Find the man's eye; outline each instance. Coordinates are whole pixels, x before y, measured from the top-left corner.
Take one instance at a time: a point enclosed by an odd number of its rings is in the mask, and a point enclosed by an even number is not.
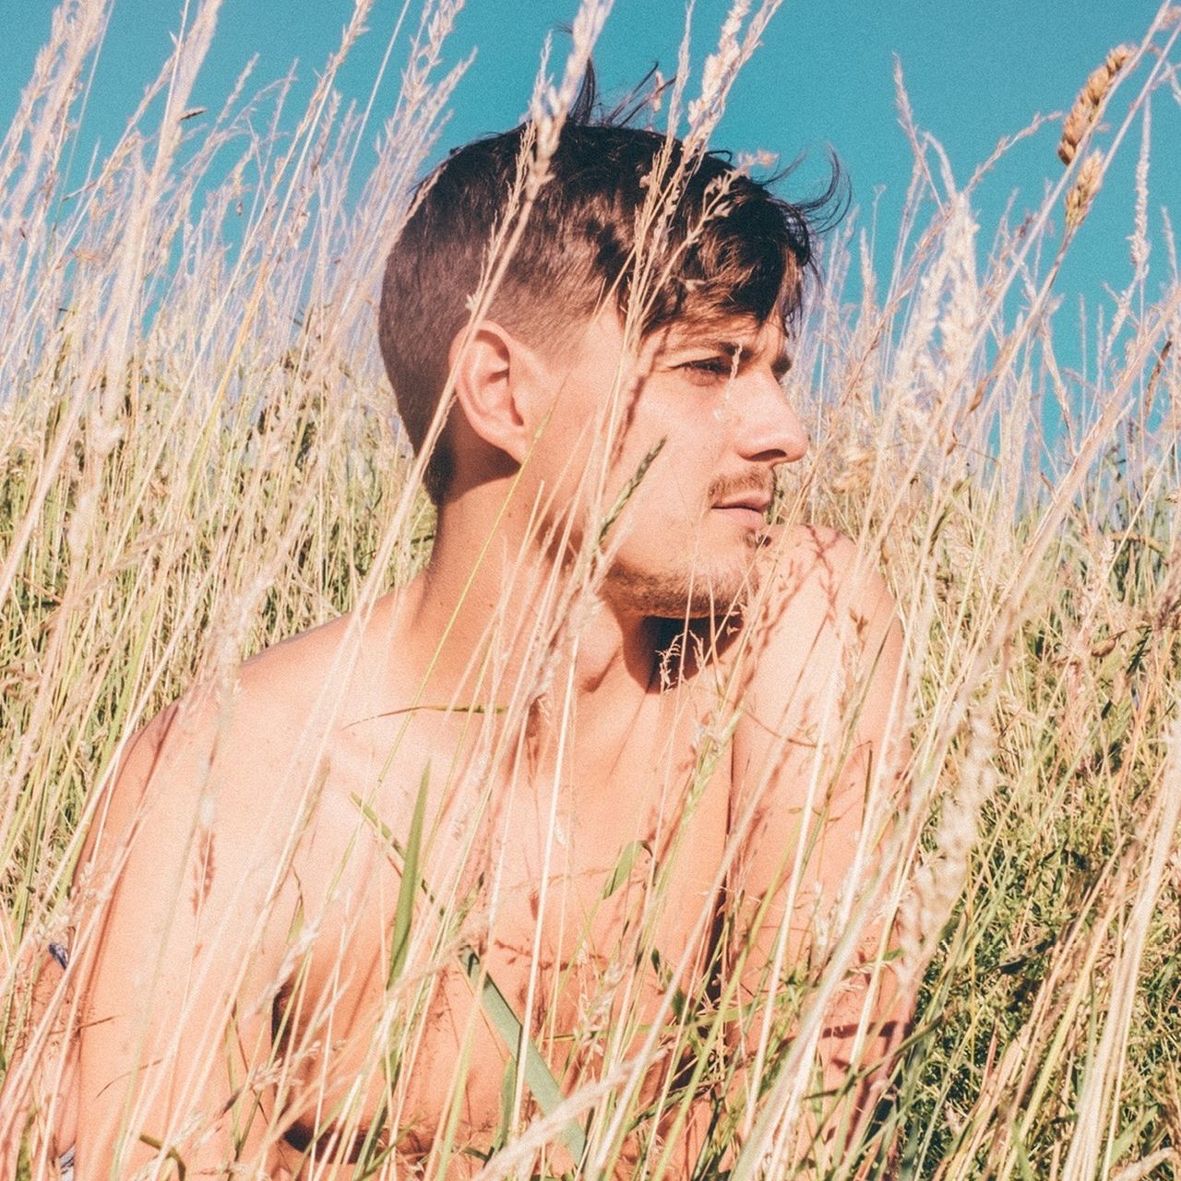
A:
[[[683,363],[678,367],[692,375],[704,378],[729,378],[733,372],[733,363],[730,358],[719,356],[695,359]]]

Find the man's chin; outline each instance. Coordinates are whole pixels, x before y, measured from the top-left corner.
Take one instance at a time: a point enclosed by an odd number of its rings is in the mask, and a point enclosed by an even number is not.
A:
[[[721,622],[740,617],[757,589],[757,568],[752,565],[708,576],[702,573],[662,575],[648,571],[614,570],[608,579],[608,596],[631,613],[645,617],[677,621],[694,620]]]

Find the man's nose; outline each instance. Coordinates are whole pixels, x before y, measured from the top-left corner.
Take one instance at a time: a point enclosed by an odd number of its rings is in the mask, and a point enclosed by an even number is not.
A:
[[[770,372],[751,375],[751,386],[743,403],[737,426],[738,448],[744,459],[769,463],[794,462],[806,455],[810,440],[802,422],[777,379]]]

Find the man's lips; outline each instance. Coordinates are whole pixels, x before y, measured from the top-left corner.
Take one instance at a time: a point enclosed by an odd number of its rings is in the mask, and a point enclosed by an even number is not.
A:
[[[767,511],[771,504],[771,497],[762,495],[750,495],[745,497],[729,499],[718,503],[715,507],[724,509],[735,508],[744,508],[763,513]]]
[[[711,509],[744,528],[755,530],[765,529],[767,512],[773,502],[774,486],[766,471],[749,471],[714,481],[710,487],[708,497]]]
[[[771,502],[770,498],[760,495],[752,495],[745,497],[724,501],[713,506],[714,510],[721,512],[738,523],[750,528],[760,529],[766,526],[766,514]]]

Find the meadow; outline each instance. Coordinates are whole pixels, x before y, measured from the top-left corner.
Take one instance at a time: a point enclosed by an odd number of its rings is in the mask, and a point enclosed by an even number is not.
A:
[[[850,962],[846,939],[815,965],[766,989],[764,1056],[713,1128],[698,1176],[839,1178],[1167,1178],[1181,1166],[1181,858],[1175,845],[1181,812],[1181,533],[1178,529],[1181,287],[1172,237],[1149,243],[1148,100],[1177,88],[1179,22],[1162,12],[1139,44],[1118,49],[1068,96],[1056,179],[1030,216],[981,242],[973,212],[974,182],[957,189],[936,145],[899,110],[915,153],[913,179],[889,272],[875,275],[866,227],[854,211],[829,236],[786,386],[813,433],[811,456],[781,480],[779,514],[837,527],[889,581],[907,641],[906,723],[913,751],[882,871],[904,971],[919,984],[919,1010],[899,1055],[892,1101],[852,1130],[848,1149],[789,1163],[797,1139],[839,1118],[840,1097],[816,1092],[811,1039]],[[305,108],[287,112],[285,86],[255,90],[245,75],[220,109],[192,115],[190,89],[213,30],[214,5],[202,6],[126,133],[73,193],[61,192],[75,102],[102,28],[98,4],[64,3],[0,156],[0,804],[0,1057],[11,1098],[34,1086],[29,1063],[60,1058],[52,1017],[74,1012],[59,987],[48,1019],[30,1017],[31,965],[84,918],[69,883],[87,831],[131,734],[192,686],[224,690],[243,657],[405,584],[429,556],[434,517],[394,413],[373,330],[381,269],[461,72],[439,67],[455,4],[429,3],[397,108],[382,124],[340,102],[333,80],[364,20],[363,3]],[[611,1175],[627,1125],[644,1119],[626,1039],[603,1032],[599,1079],[562,1094],[554,1045],[518,1039],[502,1134],[480,1177],[544,1173],[548,1143],[578,1144],[584,1177]],[[1131,282],[1076,322],[1055,308],[1055,280],[1116,155],[1138,152]],[[703,995],[675,1035],[692,1056],[694,1087],[735,1094],[724,1003]],[[751,43],[738,30],[670,108],[706,141]],[[575,26],[573,55],[538,101],[542,147],[577,89],[601,6],[588,3]],[[42,1142],[52,1103],[18,1125],[15,1104],[0,1112],[0,1138],[25,1144],[21,1176],[55,1176]],[[403,1070],[412,1070],[417,981],[391,996]],[[375,1151],[361,1175],[411,1175],[392,1155]],[[655,1139],[634,1175],[670,1175]],[[1060,362],[1056,341],[1082,339],[1085,367]],[[358,144],[378,136],[375,168],[356,176]],[[421,1165],[423,1175],[448,1175],[443,1145]],[[689,1099],[669,1092],[665,1112],[675,1116]],[[177,1155],[152,1175],[184,1174]]]

